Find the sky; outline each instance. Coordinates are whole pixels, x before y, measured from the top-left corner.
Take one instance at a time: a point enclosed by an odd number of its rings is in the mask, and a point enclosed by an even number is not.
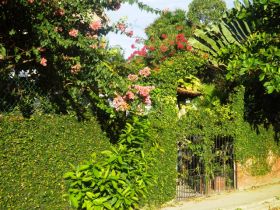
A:
[[[129,29],[133,30],[135,36],[146,38],[144,31],[146,27],[150,25],[159,16],[154,14],[141,11],[136,5],[123,4],[120,9],[116,11],[112,11],[108,12],[108,14],[112,22],[117,22],[121,18],[126,17],[129,25]],[[187,11],[188,5],[192,0],[142,0],[140,1],[146,4],[153,8],[162,10],[167,9],[170,11],[174,11],[176,9],[182,9]],[[110,46],[114,47],[115,46],[121,46],[124,50],[124,55],[126,59],[134,50],[130,46],[135,43],[135,38],[130,38],[124,35],[117,34],[113,33],[109,33],[107,36],[109,40]],[[233,8],[233,0],[225,0],[227,8]]]

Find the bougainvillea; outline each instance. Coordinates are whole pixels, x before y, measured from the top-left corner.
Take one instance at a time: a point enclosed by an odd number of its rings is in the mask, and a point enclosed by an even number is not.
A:
[[[113,107],[114,107],[116,111],[128,111],[138,115],[144,114],[147,109],[149,109],[152,104],[151,94],[150,96],[151,91],[155,89],[155,86],[147,85],[146,85],[148,77],[151,75],[152,71],[149,67],[143,67],[145,68],[139,70],[137,74],[129,74],[127,77],[127,84],[126,91],[123,91],[123,94],[117,93],[116,93],[114,98],[113,101]]]

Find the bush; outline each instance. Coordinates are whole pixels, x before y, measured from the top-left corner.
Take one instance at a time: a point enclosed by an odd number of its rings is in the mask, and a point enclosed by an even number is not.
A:
[[[145,120],[140,120],[136,117],[134,117],[132,123],[127,123],[120,137],[119,142],[117,145],[111,147],[111,150],[105,150],[100,153],[104,156],[98,159],[97,155],[94,153],[90,161],[84,163],[78,167],[74,167],[72,171],[68,172],[64,175],[65,179],[69,180],[69,187],[68,194],[72,205],[77,209],[92,209],[97,210],[112,209],[127,210],[138,209],[144,202],[147,192],[147,186],[152,184],[152,175],[148,172],[153,160],[143,152],[143,142],[149,142],[149,134],[148,136],[149,123]]]
[[[63,179],[63,174],[70,169],[69,163],[77,164],[88,157],[94,151],[98,151],[109,147],[109,141],[102,132],[95,118],[85,122],[79,122],[73,117],[68,116],[34,115],[29,119],[25,119],[15,116],[11,116],[3,117],[0,121],[0,175],[1,179],[0,186],[0,209],[69,209],[69,205],[67,200],[63,198],[63,194],[66,193],[65,186]]]

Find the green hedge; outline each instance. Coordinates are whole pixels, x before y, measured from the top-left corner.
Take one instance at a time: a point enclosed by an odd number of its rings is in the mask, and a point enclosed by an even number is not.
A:
[[[95,119],[84,122],[78,122],[74,117],[66,116],[35,115],[30,119],[25,119],[16,116],[2,117],[0,123],[0,209],[19,209],[23,210],[36,209],[48,209],[52,210],[65,209],[69,209],[69,202],[62,197],[66,192],[66,187],[62,175],[70,169],[69,163],[76,165],[85,160],[90,156],[93,151],[97,152],[106,148],[110,145],[109,141],[102,132],[99,125]]]
[[[177,147],[176,143],[180,132],[178,122],[175,100],[170,97],[163,97],[159,103],[155,108],[154,112],[150,113],[149,117],[150,123],[151,121],[150,133],[152,140],[151,142],[156,142],[157,146],[155,147],[157,148],[154,154],[153,153],[155,161],[152,169],[152,173],[156,179],[156,185],[150,187],[148,196],[148,205],[153,206],[157,206],[173,199],[176,197],[176,183],[177,173],[176,169],[177,161]],[[145,146],[149,146],[148,144]]]

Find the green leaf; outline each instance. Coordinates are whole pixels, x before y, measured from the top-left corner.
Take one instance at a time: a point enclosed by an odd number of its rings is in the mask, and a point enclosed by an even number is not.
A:
[[[15,57],[15,62],[18,63],[18,62],[21,58],[21,55],[19,54],[18,53]]]
[[[105,150],[100,153],[107,156],[111,156],[113,154],[112,151],[109,150]]]
[[[99,206],[105,202],[110,198],[108,197],[103,197],[93,200],[93,204]]]
[[[89,169],[91,167],[88,165],[82,165],[78,167],[79,172],[80,171],[83,171]]]
[[[260,73],[259,80],[262,81],[263,81],[265,77],[265,74],[263,72],[261,75]]]
[[[86,196],[90,198],[94,198],[95,197],[93,193],[91,192],[86,192]]]
[[[71,194],[69,198],[70,198],[70,201],[72,205],[76,208],[78,208],[79,205],[78,202],[77,198],[72,194]]]
[[[96,178],[100,178],[101,176],[100,170],[99,172],[98,170],[94,168],[93,171],[93,173]]]
[[[82,179],[83,182],[88,182],[94,179],[91,177],[85,177],[83,178]]]
[[[64,174],[63,177],[65,179],[71,179],[69,178],[74,179],[76,178],[76,177],[74,172],[68,172]]]
[[[16,31],[13,29],[9,31],[9,35],[12,36],[16,34]]]

